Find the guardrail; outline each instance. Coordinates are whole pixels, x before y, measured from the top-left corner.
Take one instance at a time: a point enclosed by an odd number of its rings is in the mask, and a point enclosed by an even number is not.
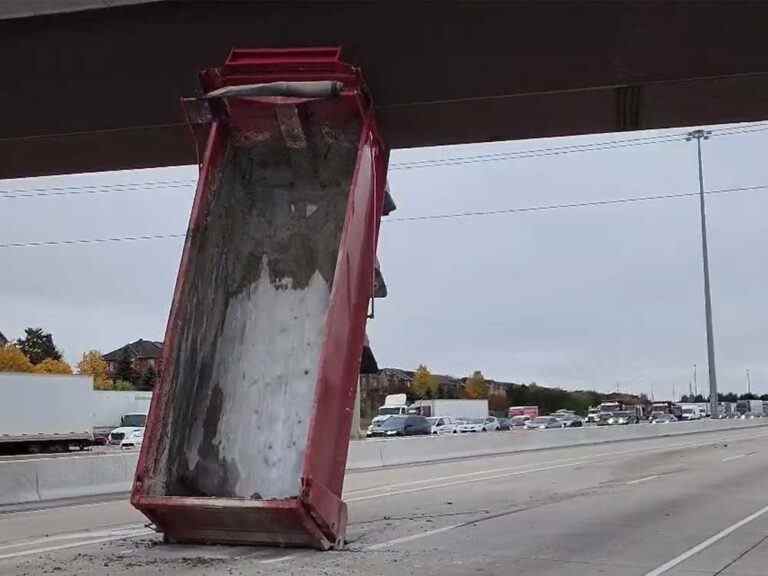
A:
[[[664,425],[637,425],[562,429],[479,433],[455,435],[362,440],[349,443],[347,472],[363,471],[384,467],[414,464],[578,446],[602,444],[748,428],[768,427],[768,418],[755,420],[733,420],[719,421],[705,420]],[[0,506],[48,501],[68,498],[123,493],[130,490],[138,456],[138,451],[123,451],[98,454],[34,458],[0,461]]]

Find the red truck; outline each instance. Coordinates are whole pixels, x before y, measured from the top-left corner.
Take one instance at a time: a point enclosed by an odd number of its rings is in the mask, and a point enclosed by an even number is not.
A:
[[[511,418],[515,416],[528,416],[531,418],[535,418],[539,416],[539,410],[538,406],[513,406],[508,408],[508,417]]]

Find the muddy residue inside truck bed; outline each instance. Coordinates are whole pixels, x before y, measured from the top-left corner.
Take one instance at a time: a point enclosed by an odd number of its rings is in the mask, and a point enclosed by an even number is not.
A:
[[[221,175],[207,210],[204,226],[193,234],[182,318],[172,360],[174,375],[162,457],[167,475],[161,481],[152,483],[150,491],[157,494],[279,499],[297,495],[315,387],[324,326],[361,125],[352,117],[341,126],[330,126],[314,119],[316,110],[333,102],[308,104],[263,115],[255,132],[252,125],[247,133],[232,128]],[[296,123],[286,134],[285,117],[299,121],[303,133],[296,138]]]

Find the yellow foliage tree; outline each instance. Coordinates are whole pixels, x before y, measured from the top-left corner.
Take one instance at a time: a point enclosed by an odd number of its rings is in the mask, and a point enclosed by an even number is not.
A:
[[[96,350],[92,350],[82,354],[82,358],[78,363],[77,368],[78,374],[85,375],[91,375],[94,379],[94,389],[107,390],[113,389],[112,384],[108,377],[108,370],[107,363],[103,360],[100,352]]]
[[[0,347],[0,372],[32,372],[34,367],[30,361],[16,345],[12,344],[7,344]]]
[[[433,398],[438,395],[439,385],[437,378],[431,374],[431,373],[425,365],[419,365],[419,366],[414,374],[414,378],[411,387],[413,394],[419,398]]]
[[[488,398],[489,392],[489,387],[481,371],[475,371],[471,376],[467,378],[464,389],[464,397],[472,399],[483,399]]]
[[[71,366],[66,362],[62,360],[55,360],[50,357],[35,365],[33,370],[35,373],[56,374],[72,374],[73,372]]]

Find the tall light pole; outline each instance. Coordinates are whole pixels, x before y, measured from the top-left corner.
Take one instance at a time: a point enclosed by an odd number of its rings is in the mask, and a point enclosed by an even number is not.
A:
[[[751,394],[751,383],[750,370],[748,367],[746,370],[747,394]]]
[[[706,325],[710,400],[710,408],[712,417],[717,417],[719,413],[715,361],[710,286],[708,248],[707,239],[702,160],[701,141],[709,137],[710,132],[702,130],[694,130],[687,135],[687,141],[695,139],[697,144],[700,206],[702,247],[704,280]]]

